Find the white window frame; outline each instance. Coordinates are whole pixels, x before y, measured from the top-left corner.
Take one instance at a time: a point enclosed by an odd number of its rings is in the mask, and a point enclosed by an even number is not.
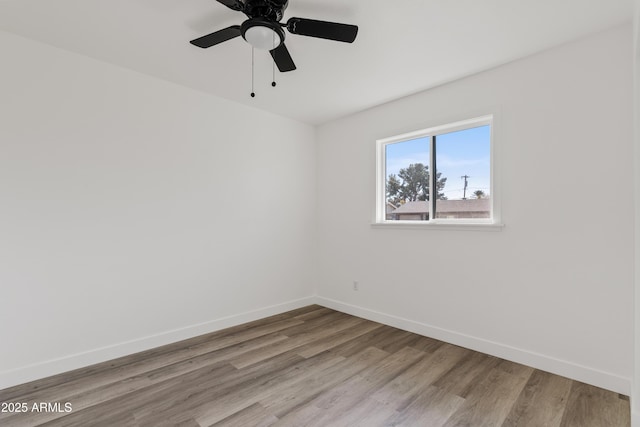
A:
[[[387,227],[429,229],[443,229],[478,230],[499,231],[504,226],[501,222],[499,205],[500,199],[495,163],[496,157],[496,113],[478,116],[470,119],[460,120],[419,130],[377,140],[376,145],[376,205],[373,226],[387,228]],[[431,137],[486,125],[490,125],[490,143],[491,217],[487,219],[455,219],[437,218],[424,221],[396,220],[386,220],[386,145],[404,142],[424,137]],[[435,171],[435,162],[433,145],[435,140],[430,138],[430,146],[429,171]],[[432,209],[435,199],[430,201]]]

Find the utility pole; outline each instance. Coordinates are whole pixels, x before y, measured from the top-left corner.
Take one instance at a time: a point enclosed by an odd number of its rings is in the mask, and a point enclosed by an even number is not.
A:
[[[463,175],[462,177],[461,175],[461,179],[464,179],[464,185],[463,196],[463,200],[466,200],[466,192],[468,184],[468,178],[470,178],[471,177],[467,175]]]

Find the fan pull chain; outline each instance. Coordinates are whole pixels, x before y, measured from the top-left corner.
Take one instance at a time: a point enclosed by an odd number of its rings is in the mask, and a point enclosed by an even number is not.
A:
[[[254,61],[254,49],[252,46],[252,56],[251,75],[251,85],[252,89],[251,94],[250,94],[252,98],[255,97],[254,86],[254,68],[255,70]]]
[[[272,87],[275,87],[276,86],[275,75],[275,62],[273,62],[273,71],[272,84],[271,82]]]
[[[272,61],[272,87],[274,87],[276,86],[275,75],[275,61]],[[272,35],[273,39],[273,44],[275,50],[275,33]]]

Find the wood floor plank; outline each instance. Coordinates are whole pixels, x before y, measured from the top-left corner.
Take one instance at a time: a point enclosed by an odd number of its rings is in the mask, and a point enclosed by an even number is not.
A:
[[[369,332],[381,327],[381,325],[374,322],[367,321],[360,324],[355,325],[349,328],[344,329],[320,339],[315,339],[297,349],[297,353],[303,357],[308,358],[318,354],[324,351],[329,350],[339,345],[353,340]]]
[[[386,358],[389,354],[377,348],[369,347],[361,352],[343,360],[325,370],[305,379],[301,387],[299,383],[293,383],[281,389],[276,393],[270,393],[259,402],[279,417],[284,417],[289,413],[305,405],[322,393],[332,389],[337,385],[346,381],[355,375]]]
[[[630,414],[626,400],[619,398],[617,394],[606,391],[596,387],[579,382],[574,381],[572,385],[567,404],[560,426],[563,427],[590,427],[605,426],[630,425]]]
[[[210,426],[218,427],[245,427],[249,426],[256,427],[269,427],[279,421],[277,417],[276,417],[259,404],[256,403]]]
[[[313,405],[307,405],[298,408],[294,411],[290,412],[273,425],[275,427],[295,427],[306,426],[321,415],[324,411]]]
[[[141,425],[153,425],[156,421],[176,414],[180,415],[180,421],[185,420],[187,416],[196,414],[195,409],[209,404],[237,390],[243,390],[262,378],[266,375],[272,375],[290,367],[303,359],[293,354],[288,356],[266,361],[241,371],[235,368],[227,374],[222,374],[211,378],[204,382],[199,380],[195,383],[186,377],[182,387],[172,387],[165,390],[160,394],[155,394],[153,402],[137,406],[134,410],[135,415]]]
[[[498,358],[477,352],[469,352],[465,357],[456,364],[453,368],[434,383],[434,385],[450,393],[465,397],[473,387],[493,369],[501,361]]]
[[[352,318],[337,322],[335,321],[325,325],[319,325],[311,329],[305,333],[299,333],[291,334],[291,328],[280,331],[279,333],[286,334],[290,339],[263,347],[259,352],[247,353],[233,359],[231,363],[239,369],[241,369],[245,367],[300,347],[333,335],[341,331],[360,324],[367,323],[373,323],[362,319],[352,317]]]
[[[415,349],[413,345],[417,343],[419,339],[419,336],[413,333],[407,331],[403,331],[400,333],[396,333],[395,339],[390,341],[386,343],[380,343],[376,345],[379,348],[390,353],[394,353],[405,348],[406,347],[410,347]]]
[[[335,354],[347,357],[357,354],[370,347],[374,347],[378,348],[398,339],[397,329],[386,325],[381,325],[381,327],[377,328],[358,337],[358,340],[351,340],[334,347],[328,351],[334,352]]]
[[[512,374],[497,367],[491,370],[488,375],[477,384],[465,397],[465,401],[462,405],[443,426],[450,427],[472,426],[477,427],[492,427],[499,426],[504,422],[517,398],[534,370],[528,367],[529,375]]]
[[[401,350],[392,354],[375,365],[370,367],[314,399],[311,404],[325,410],[322,416],[315,419],[308,427],[330,425],[334,417],[338,418],[343,416],[353,407],[363,400],[372,392],[388,382],[401,372],[425,355],[424,353],[406,346]]]
[[[308,311],[304,313],[293,316],[296,320],[309,321],[315,319],[319,317],[325,316],[334,312],[334,310],[319,306],[315,306],[318,307],[313,310]]]
[[[118,413],[120,414],[109,415],[108,420],[101,418],[92,420],[88,423],[86,419],[84,420],[57,419],[47,423],[37,425],[47,427],[80,427],[110,425],[121,427],[138,427],[138,426],[134,418],[131,414],[123,413]]]
[[[503,427],[534,427],[541,426],[556,427],[560,425],[572,384],[572,380],[542,371],[536,370],[531,376],[503,424]]]
[[[452,394],[433,386],[428,386],[420,391],[419,395],[407,406],[397,413],[388,419],[381,425],[402,426],[410,427],[417,426],[424,426],[437,427],[445,425],[448,420],[461,408],[465,401],[462,397]],[[475,426],[473,423],[468,425]]]
[[[630,427],[629,399],[624,396],[518,364],[318,306],[313,305],[117,359],[0,391],[0,402],[71,402],[73,412],[29,412],[21,414],[0,413],[0,424],[4,427],[44,426],[57,427],[115,426],[120,427],[289,426],[423,426],[588,427],[593,426]]]
[[[207,425],[217,422],[255,403],[259,400],[256,396],[265,391],[275,379],[287,375],[291,375],[292,371],[299,367],[298,363],[303,361],[319,363],[326,360],[308,361],[294,354],[265,361],[246,369],[239,370],[224,383],[224,378],[213,379],[209,385],[205,388],[194,389],[190,387],[181,391],[179,395],[167,396],[157,404],[146,405],[134,412],[141,427],[147,426],[153,427],[164,421],[176,423],[193,416],[200,424]],[[206,420],[200,420],[202,415],[210,415]]]
[[[295,317],[302,316],[308,313],[319,310],[326,310],[326,308],[322,306],[315,304],[311,304],[313,305],[310,305],[291,310],[287,312],[276,315],[277,316],[284,315],[288,317]]]
[[[385,421],[395,415],[396,411],[391,404],[383,404],[370,398],[365,398],[344,412],[338,415],[331,415],[330,425],[333,427],[365,427],[386,425]]]
[[[189,419],[185,421],[175,425],[174,427],[201,427],[199,423],[193,419]]]
[[[281,331],[284,335],[292,338],[301,335],[307,335],[312,334],[317,331],[321,331],[327,328],[341,327],[343,322],[348,322],[352,324],[358,323],[357,320],[361,321],[365,319],[358,319],[343,313],[333,311],[327,314],[303,321],[303,323],[285,329]]]
[[[470,351],[460,347],[448,344],[444,344],[432,354],[426,356],[390,381],[372,394],[371,398],[381,404],[393,404],[396,410],[401,411],[410,403],[412,398],[416,396],[423,390],[427,388],[443,375],[451,370]]]
[[[410,344],[410,348],[411,347],[429,354],[434,352],[443,345],[445,344],[444,342],[431,338],[423,336],[418,335],[416,341]]]
[[[333,365],[340,362],[343,358],[329,357],[324,356],[307,359],[299,364],[261,378],[254,383],[252,387],[230,393],[221,398],[216,400],[215,405],[211,405],[196,418],[201,424],[210,425],[234,413],[240,405],[244,405],[258,403],[272,393],[279,393],[281,389],[285,388],[292,383],[298,383],[305,380],[303,376],[305,366],[321,372]]]

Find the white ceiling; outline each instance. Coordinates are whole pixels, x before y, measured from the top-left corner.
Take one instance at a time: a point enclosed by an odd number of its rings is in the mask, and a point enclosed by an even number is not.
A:
[[[277,88],[271,88],[272,62],[268,52],[256,51],[255,88],[256,98],[251,98],[251,49],[241,37],[205,50],[189,45],[190,40],[244,20],[245,15],[230,10],[214,0],[0,0],[0,29],[235,101],[312,124],[317,124],[478,72],[583,36],[631,21],[634,8],[630,0],[291,0],[283,21],[294,16],[355,24],[359,26],[358,39],[352,44],[342,43],[288,34],[286,43],[298,69],[288,73],[276,72]]]

